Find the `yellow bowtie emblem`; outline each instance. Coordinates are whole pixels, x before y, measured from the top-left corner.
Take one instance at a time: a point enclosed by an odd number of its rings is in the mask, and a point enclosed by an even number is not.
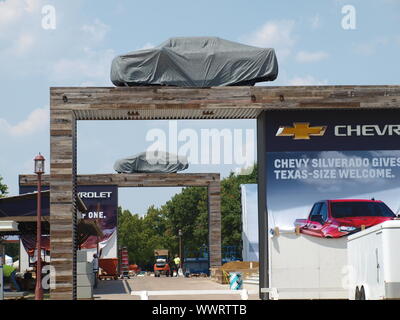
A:
[[[310,136],[323,136],[325,132],[327,127],[325,126],[320,126],[310,127],[310,123],[293,123],[293,127],[279,127],[278,132],[277,130],[276,136],[292,136],[294,140],[306,140],[310,139]]]

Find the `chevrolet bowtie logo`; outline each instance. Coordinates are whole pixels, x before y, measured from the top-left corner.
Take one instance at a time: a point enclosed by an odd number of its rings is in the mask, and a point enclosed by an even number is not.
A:
[[[310,127],[310,123],[293,123],[293,127],[279,127],[278,132],[277,130],[276,136],[291,136],[296,140],[306,140],[310,139],[310,136],[323,136],[325,132],[327,127],[326,126],[322,126]]]

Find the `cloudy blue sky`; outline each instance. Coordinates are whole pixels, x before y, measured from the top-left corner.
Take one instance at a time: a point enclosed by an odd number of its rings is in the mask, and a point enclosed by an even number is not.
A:
[[[399,84],[400,65],[398,61],[400,49],[400,0],[379,0],[271,1],[262,0],[244,1],[227,0],[211,1],[156,1],[30,0],[0,0],[0,91],[1,95],[0,116],[0,174],[9,186],[11,195],[18,193],[17,177],[19,173],[32,173],[32,158],[40,151],[49,159],[48,115],[50,86],[110,86],[109,73],[110,62],[115,55],[154,46],[173,36],[216,36],[261,47],[272,47],[277,50],[280,72],[278,80],[262,85],[288,85]],[[112,172],[113,162],[118,158],[145,150],[150,145],[145,136],[151,128],[168,129],[168,122],[127,121],[123,122],[79,122],[78,169],[80,173]],[[179,188],[165,189],[120,189],[120,205],[142,214],[150,204],[162,205]],[[255,121],[183,121],[178,124],[179,129],[191,128],[197,130],[202,128],[255,129]],[[187,172],[220,172],[225,176],[238,165],[192,165]],[[42,8],[47,5],[53,6],[56,14],[56,29],[47,30],[42,27]],[[342,27],[343,5],[354,5],[356,16],[355,29],[347,30]]]

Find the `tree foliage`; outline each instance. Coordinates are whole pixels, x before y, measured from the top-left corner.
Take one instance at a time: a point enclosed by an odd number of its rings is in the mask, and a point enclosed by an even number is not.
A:
[[[5,196],[8,192],[8,188],[7,185],[5,185],[2,181],[3,179],[0,175],[0,198]]]
[[[119,246],[126,246],[128,250],[130,263],[135,263],[146,269],[151,269],[154,259],[153,253],[155,249],[168,249],[172,255],[179,253],[179,229],[183,232],[182,242],[188,255],[195,255],[201,246],[208,246],[208,197],[206,188],[198,187],[186,187],[180,193],[175,195],[160,208],[149,207],[145,215],[132,214],[129,210],[118,209],[118,236]],[[221,202],[222,246],[236,246],[241,253],[242,242],[241,201],[240,184],[256,183],[257,167],[255,166],[249,175],[237,175],[232,173],[221,181]]]

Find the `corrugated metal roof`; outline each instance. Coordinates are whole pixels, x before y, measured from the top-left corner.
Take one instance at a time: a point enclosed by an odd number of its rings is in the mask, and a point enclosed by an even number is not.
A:
[[[182,120],[197,119],[256,119],[262,110],[254,108],[221,108],[216,110],[209,109],[205,110],[197,109],[162,109],[140,110],[100,110],[94,109],[78,110],[74,110],[75,115],[77,120],[173,120],[178,119]]]

